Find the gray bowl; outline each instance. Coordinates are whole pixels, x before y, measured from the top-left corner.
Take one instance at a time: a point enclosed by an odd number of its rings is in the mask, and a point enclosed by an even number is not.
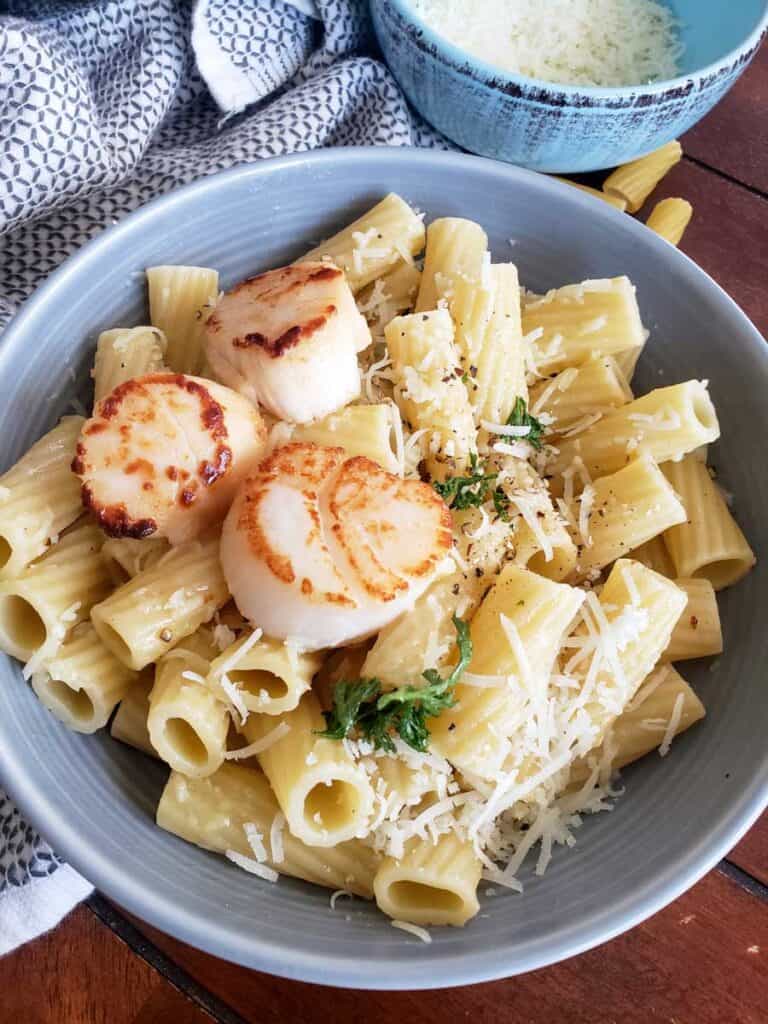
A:
[[[0,658],[0,779],[29,818],[71,863],[112,899],[157,927],[210,953],[282,976],[336,985],[402,989],[458,985],[512,975],[552,963],[616,936],[666,905],[712,867],[742,835],[768,801],[768,754],[764,737],[768,694],[763,677],[768,645],[760,614],[768,583],[763,565],[722,597],[726,652],[714,669],[692,663],[683,670],[708,707],[708,719],[676,741],[664,764],[654,755],[626,772],[626,793],[613,812],[587,820],[572,851],[558,849],[544,879],[523,871],[527,892],[482,899],[481,915],[462,930],[434,929],[431,946],[395,930],[373,906],[343,901],[331,912],[326,891],[285,878],[274,887],[156,828],[152,815],[166,775],[161,766],[102,735],[87,738],[70,733],[39,705],[12,660]],[[760,336],[729,298],[693,263],[641,225],[592,198],[536,175],[469,156],[403,149],[344,149],[278,159],[216,175],[153,202],[92,242],[54,274],[9,327],[0,344],[0,465],[9,466],[65,409],[78,380],[86,380],[97,332],[111,326],[142,322],[146,316],[143,270],[148,264],[181,262],[219,267],[225,287],[251,273],[291,259],[393,189],[429,214],[477,218],[488,230],[495,259],[517,261],[523,282],[536,290],[589,277],[628,274],[637,285],[644,318],[653,333],[638,374],[641,389],[696,376],[710,379],[724,435],[713,455],[725,487],[735,493],[738,516],[759,557],[766,558],[768,489],[759,454],[768,434],[768,352]]]

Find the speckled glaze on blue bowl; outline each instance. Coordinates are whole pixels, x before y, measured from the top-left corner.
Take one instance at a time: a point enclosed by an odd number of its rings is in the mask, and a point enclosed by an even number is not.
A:
[[[685,48],[680,77],[645,86],[598,88],[559,85],[503,71],[472,56],[442,38],[414,13],[410,0],[370,0],[375,31],[388,64],[410,101],[427,120],[451,140],[469,151],[544,172],[581,172],[611,167],[646,154],[683,133],[704,116],[735,82],[755,53],[768,24],[767,0],[671,0],[670,4],[682,23],[681,36]]]
[[[575,849],[557,848],[545,877],[536,879],[529,864],[520,873],[526,894],[481,895],[481,914],[463,929],[433,929],[430,946],[393,928],[373,905],[346,899],[331,911],[327,891],[284,877],[274,886],[155,827],[154,813],[167,772],[161,764],[100,734],[86,737],[69,732],[38,703],[15,663],[0,654],[0,783],[58,851],[108,896],[146,921],[194,946],[259,970],[320,983],[364,988],[409,989],[460,985],[531,971],[605,941],[659,910],[711,868],[741,836],[768,801],[767,688],[768,631],[761,627],[768,596],[768,481],[760,463],[768,428],[768,348],[744,315],[705,273],[642,224],[565,185],[504,164],[461,154],[407,149],[335,149],[272,160],[211,176],[153,202],[109,229],[68,260],[26,304],[0,339],[0,472],[15,461],[66,409],[78,382],[86,388],[97,334],[113,325],[147,322],[144,268],[167,262],[217,267],[224,289],[247,276],[292,260],[394,189],[428,215],[473,217],[486,227],[494,260],[516,260],[523,284],[538,291],[574,280],[626,274],[634,281],[650,339],[638,367],[637,392],[690,377],[708,378],[724,434],[712,453],[723,486],[734,494],[739,519],[759,558],[757,569],[721,597],[726,651],[714,673],[707,664],[687,663],[684,672],[707,706],[707,720],[676,740],[667,758],[649,757],[625,772],[626,793],[610,814],[594,815],[579,830]]]

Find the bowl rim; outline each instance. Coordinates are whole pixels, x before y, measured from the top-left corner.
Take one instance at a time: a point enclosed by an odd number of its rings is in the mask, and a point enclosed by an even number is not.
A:
[[[446,954],[433,963],[415,954],[409,963],[387,964],[387,960],[356,960],[319,950],[292,950],[288,958],[284,946],[254,932],[244,938],[226,927],[226,919],[210,920],[174,901],[160,889],[152,889],[118,868],[76,828],[57,804],[55,790],[36,790],[23,768],[29,752],[0,743],[0,778],[10,796],[28,820],[71,865],[111,899],[152,926],[214,956],[278,976],[332,986],[384,990],[449,987],[496,980],[554,964],[599,945],[632,928],[665,907],[711,870],[745,833],[768,804],[768,753],[745,789],[731,800],[705,838],[639,889],[570,926],[569,930],[541,940],[510,963],[501,946],[496,956],[470,950]],[[257,179],[303,163],[309,170],[364,163],[372,157],[395,170],[403,159],[433,167],[435,161],[465,170],[478,166],[502,176],[512,184],[533,184],[544,193],[559,194],[592,218],[619,218],[628,234],[676,261],[683,286],[687,279],[704,280],[753,339],[768,372],[768,350],[759,332],[724,290],[690,259],[638,223],[594,198],[538,173],[470,154],[408,148],[367,146],[319,150],[268,159],[211,175],[169,192],[140,207],[74,252],[24,304],[0,338],[0,370],[6,341],[24,333],[46,309],[47,303],[93,265],[97,268],[102,251],[124,244],[154,218],[157,209],[170,209],[242,179]]]
[[[481,79],[490,87],[522,94],[535,91],[535,95],[528,97],[544,104],[559,106],[583,97],[599,100],[608,100],[620,105],[636,101],[639,96],[658,97],[662,100],[678,98],[678,94],[690,91],[695,82],[708,78],[714,78],[741,61],[747,63],[755,53],[768,29],[768,0],[754,28],[741,42],[720,58],[691,72],[651,83],[625,86],[593,86],[555,83],[503,69],[485,61],[458,47],[440,35],[414,11],[411,0],[371,0],[372,11],[389,6],[395,9],[404,21],[423,36],[433,52],[460,73]]]

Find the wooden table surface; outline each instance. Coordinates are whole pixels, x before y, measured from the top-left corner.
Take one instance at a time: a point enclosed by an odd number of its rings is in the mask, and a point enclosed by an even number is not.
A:
[[[0,1022],[27,1024],[197,1024],[213,1020],[230,1024],[246,1022],[346,1021],[413,1023],[470,1019],[476,1024],[628,1024],[660,1021],[671,1024],[764,1024],[768,1021],[768,816],[764,816],[721,864],[680,899],[626,935],[567,962],[514,979],[458,989],[419,993],[357,993],[286,981],[230,965],[184,945],[127,916],[96,894],[53,931],[0,961]],[[762,332],[768,335],[768,43],[737,85],[713,113],[683,139],[686,156],[661,185],[652,201],[671,194],[686,197],[694,204],[695,216],[681,247],[731,294]]]

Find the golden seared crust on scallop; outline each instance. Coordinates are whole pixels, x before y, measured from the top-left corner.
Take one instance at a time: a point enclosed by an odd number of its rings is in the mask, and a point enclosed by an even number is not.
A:
[[[345,461],[328,491],[328,507],[333,535],[355,573],[360,586],[371,596],[381,601],[390,601],[409,588],[411,582],[432,573],[436,564],[452,545],[452,524],[450,511],[431,486],[412,481],[406,481],[386,471],[370,459],[359,456]]]
[[[450,511],[432,488],[417,481],[404,481],[365,457],[347,458],[344,450],[296,442],[275,451],[242,486],[226,520],[222,540],[222,562],[231,592],[242,614],[273,637],[295,637],[304,647],[315,649],[334,646],[372,634],[402,613],[426,589],[452,544]]]
[[[210,381],[173,373],[154,373],[122,383],[100,401],[81,432],[71,469],[81,478],[83,505],[93,513],[106,533],[114,537],[166,536],[173,544],[192,539],[214,521],[224,518],[241,478],[258,464],[266,438],[266,429],[258,412],[236,393]]]
[[[358,396],[360,384],[356,353],[372,340],[365,320],[359,312],[342,270],[321,262],[306,262],[273,270],[240,283],[223,297],[206,323],[206,353],[217,378],[280,418],[302,423],[328,414]]]

